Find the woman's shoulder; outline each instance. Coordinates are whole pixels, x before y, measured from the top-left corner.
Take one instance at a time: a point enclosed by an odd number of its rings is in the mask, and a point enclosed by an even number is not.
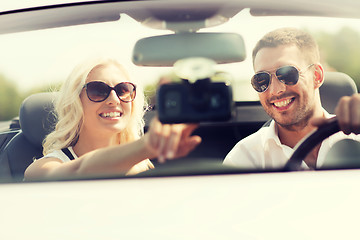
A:
[[[55,150],[51,152],[42,157],[41,159],[51,158],[55,158],[61,160],[63,162],[67,162],[71,161],[69,157],[61,150]]]

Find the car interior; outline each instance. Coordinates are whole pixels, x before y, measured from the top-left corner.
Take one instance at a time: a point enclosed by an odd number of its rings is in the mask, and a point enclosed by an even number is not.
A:
[[[118,14],[123,12],[138,22],[150,28],[173,31],[175,34],[155,36],[148,38],[143,38],[135,44],[132,60],[135,65],[142,66],[171,66],[177,58],[185,58],[195,54],[214,59],[218,63],[242,62],[245,58],[245,51],[244,40],[240,35],[221,32],[205,33],[197,32],[202,29],[222,24],[248,7],[251,17],[272,16],[332,16],[337,9],[330,6],[326,11],[315,9],[311,6],[304,5],[301,10],[287,8],[282,1],[274,1],[271,6],[267,5],[267,9],[263,9],[260,3],[255,2],[239,4],[233,3],[229,4],[218,2],[204,6],[188,2],[186,7],[181,3],[173,3],[165,7],[153,7],[150,2],[135,3],[105,1],[93,3],[64,4],[56,7],[37,7],[30,10],[7,11],[0,15],[0,20],[4,17],[6,24],[0,25],[0,32],[6,35],[10,33],[93,23],[106,22],[117,22],[122,16]],[[25,168],[34,160],[42,156],[42,149],[41,144],[46,134],[52,130],[55,117],[52,113],[52,107],[53,95],[49,93],[38,93],[27,98],[23,101],[18,118],[14,118],[9,124],[8,128],[0,133],[0,179],[17,180],[22,181]],[[185,158],[172,161],[166,165],[187,164],[204,161],[220,164],[226,155],[238,141],[253,133],[269,121],[269,117],[264,111],[259,101],[252,101],[235,101],[233,106],[232,117],[229,121],[217,122],[201,122],[198,129],[193,133],[202,137],[203,141],[198,147]],[[339,98],[345,95],[349,96],[358,92],[354,81],[349,75],[339,72],[326,72],[324,84],[319,88],[323,106],[329,113],[333,113]],[[145,114],[145,132],[152,117],[156,114],[158,109],[156,107]],[[220,51],[211,51],[210,57],[208,49],[215,44]],[[355,12],[347,11],[346,17],[357,16]],[[152,159],[158,168],[165,168],[158,165],[156,159]],[[191,46],[190,55],[181,55],[189,51]],[[67,21],[61,20],[65,16]]]
[[[19,115],[19,129],[10,130],[0,134],[0,139],[2,151],[0,157],[0,179],[11,181],[21,181],[24,176],[24,172],[28,165],[35,159],[42,157],[42,142],[45,137],[54,127],[55,117],[53,111],[53,101],[56,93],[37,93],[26,98],[22,104]],[[238,141],[259,129],[263,125],[270,120],[262,108],[259,102],[239,102],[234,105],[232,120],[225,122],[214,122],[200,123],[199,128],[193,133],[202,137],[203,141],[194,151],[184,158],[172,161],[167,165],[190,165],[205,161],[208,166],[213,162],[218,169],[222,161],[226,155]],[[335,72],[326,72],[324,82],[320,89],[320,93],[323,106],[329,113],[333,114],[338,100],[343,96],[350,96],[357,92],[357,88],[352,78],[345,73]],[[156,108],[145,113],[145,119],[147,124],[156,113]],[[259,116],[250,120],[245,117],[250,114]],[[157,159],[153,159],[155,166]],[[172,170],[171,174],[175,174]],[[162,166],[156,165],[161,168]]]
[[[360,95],[360,1],[348,0],[93,0],[45,0],[35,1],[13,0],[0,2],[0,208],[0,240],[13,239],[61,240],[66,239],[173,239],[277,239],[360,239],[358,227],[360,194],[357,190],[360,180],[360,144],[353,135],[330,146],[338,136],[328,140],[330,150],[321,152],[322,161],[316,169],[299,169],[298,164],[313,147],[340,129],[336,121],[319,128],[311,135],[286,153],[294,152],[285,166],[278,169],[247,169],[224,165],[223,160],[237,142],[260,129],[265,130],[272,120],[264,110],[251,83],[254,72],[252,52],[259,39],[271,30],[286,27],[293,27],[304,30],[314,36],[320,48],[321,64],[325,72],[325,80],[319,90],[323,108],[332,115],[341,96]],[[156,168],[131,176],[107,175],[99,169],[98,175],[78,177],[24,181],[24,171],[34,160],[42,157],[42,142],[46,135],[53,130],[56,119],[53,110],[57,92],[74,67],[97,54],[118,60],[128,72],[137,89],[143,89],[149,104],[144,115],[145,132],[149,129],[150,121],[162,111],[159,94],[162,82],[184,83],[204,78],[190,78],[186,71],[178,73],[176,65],[180,58],[202,57],[215,61],[216,65],[205,74],[213,73],[212,83],[225,83],[232,91],[231,119],[221,121],[201,121],[194,133],[202,138],[202,142],[188,156],[161,163],[156,159],[151,159]],[[301,95],[305,90],[303,84],[299,88],[290,88],[288,96],[295,95],[292,114],[302,102]],[[110,129],[102,118],[90,117],[99,128],[96,134]],[[92,108],[102,117],[112,115],[103,103]],[[280,100],[278,105],[285,110],[292,102]]]

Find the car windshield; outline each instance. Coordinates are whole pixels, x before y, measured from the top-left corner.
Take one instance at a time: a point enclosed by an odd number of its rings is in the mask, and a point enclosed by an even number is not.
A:
[[[131,78],[143,86],[146,96],[150,103],[154,97],[159,80],[165,76],[174,76],[173,67],[138,66],[132,62],[133,49],[137,41],[142,38],[167,34],[173,34],[172,30],[161,29],[161,23],[138,22],[140,18],[135,14],[118,12],[120,16],[118,20],[42,29],[16,32],[8,31],[0,35],[0,51],[1,55],[0,68],[0,132],[7,132],[11,130],[10,125],[18,119],[20,106],[25,98],[35,93],[58,90],[63,82],[78,63],[86,59],[96,56],[110,56],[119,60],[129,72]],[[215,66],[217,72],[225,72],[224,79],[231,84],[234,102],[239,106],[244,103],[244,108],[256,104],[260,106],[257,92],[253,88],[250,81],[254,73],[252,61],[252,50],[259,39],[266,33],[272,30],[283,27],[294,27],[302,29],[312,34],[319,44],[323,66],[326,72],[342,72],[348,74],[360,89],[360,73],[358,64],[360,60],[360,19],[330,17],[304,16],[268,16],[265,9],[261,14],[254,14],[250,8],[244,8],[235,13],[228,19],[216,19],[205,28],[201,28],[198,32],[215,32],[236,33],[242,36],[246,51],[246,57],[244,61],[221,64]],[[238,127],[245,128],[249,131],[238,137],[232,144],[259,128],[267,120],[266,116],[254,121],[256,115],[243,115],[232,121],[231,128],[235,126],[237,121],[241,123]],[[229,151],[233,146],[218,150],[222,153],[214,156],[220,162],[225,156],[225,152]],[[1,11],[13,9],[10,7]]]
[[[41,30],[27,32],[4,34],[0,36],[2,59],[0,70],[4,79],[12,83],[23,97],[31,92],[42,88],[47,89],[62,82],[67,76],[75,64],[84,59],[98,54],[115,56],[130,69],[132,75],[146,86],[155,84],[162,75],[171,73],[172,69],[168,67],[139,67],[132,63],[132,50],[137,40],[146,37],[172,33],[171,31],[153,29],[143,25],[125,14],[121,14],[120,20],[114,22],[100,23]],[[348,72],[357,80],[356,71],[351,69],[351,64],[347,65],[342,60],[336,60],[334,47],[342,48],[354,54],[349,59],[356,59],[357,46],[356,42],[360,29],[359,21],[352,19],[324,18],[312,17],[252,17],[248,9],[244,9],[228,21],[218,26],[201,29],[199,32],[231,32],[238,33],[244,38],[247,58],[242,63],[237,63],[218,65],[217,70],[227,72],[232,75],[233,92],[235,101],[250,101],[258,99],[250,84],[250,80],[254,72],[252,66],[251,53],[256,41],[269,31],[281,27],[296,27],[307,30],[316,36],[323,54],[325,63],[329,70]],[[8,120],[16,115],[12,114],[5,119],[2,114],[2,120]],[[345,55],[348,52],[341,52]]]

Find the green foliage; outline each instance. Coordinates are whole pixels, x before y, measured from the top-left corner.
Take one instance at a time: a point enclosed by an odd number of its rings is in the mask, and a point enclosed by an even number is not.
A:
[[[334,34],[330,33],[324,32],[313,33],[314,37],[317,39],[321,53],[322,60],[327,64],[329,68],[339,72],[343,72],[347,74],[353,78],[357,85],[358,89],[360,89],[360,34],[356,31],[348,27],[344,27]]]
[[[18,115],[19,107],[22,101],[22,98],[16,87],[16,85],[11,82],[11,81],[7,79],[2,75],[0,75],[0,121],[10,120],[14,117]]]
[[[23,94],[23,98],[25,99],[26,97],[36,93],[45,92],[49,92],[58,91],[60,89],[61,85],[60,81],[59,83],[55,83],[51,85],[45,85],[38,87],[33,88]]]
[[[154,84],[149,84],[144,87],[144,93],[145,97],[147,100],[149,104],[155,104],[155,98],[156,90],[157,86],[155,82]]]
[[[330,33],[322,31],[314,33],[311,33],[316,39],[319,45],[321,53],[321,57],[328,69],[326,70],[332,69],[336,71],[347,73],[349,75],[354,79],[357,85],[358,89],[360,89],[360,35],[356,30],[346,27],[345,27],[334,33]],[[0,121],[6,121],[18,116],[18,111],[23,100],[28,96],[37,92],[52,91],[60,88],[59,82],[51,86],[39,87],[32,89],[25,93],[20,93],[13,81],[0,74]],[[151,104],[154,104],[156,88],[161,82],[162,78],[160,78],[158,83],[150,84],[145,87],[145,95]],[[171,73],[163,75],[163,79],[174,79],[173,75]]]
[[[59,88],[60,84],[55,84],[51,86],[45,86],[34,88],[24,93],[19,92],[17,87],[14,82],[1,75],[0,76],[0,121],[7,121],[12,119],[17,116],[18,116],[20,107],[23,100],[27,97],[35,93],[41,92],[52,91]]]

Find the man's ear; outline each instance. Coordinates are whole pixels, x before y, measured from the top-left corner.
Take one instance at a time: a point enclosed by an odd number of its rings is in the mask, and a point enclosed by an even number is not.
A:
[[[318,88],[323,84],[324,80],[324,72],[323,68],[321,64],[314,64],[315,71],[314,72],[314,85],[315,89]]]

